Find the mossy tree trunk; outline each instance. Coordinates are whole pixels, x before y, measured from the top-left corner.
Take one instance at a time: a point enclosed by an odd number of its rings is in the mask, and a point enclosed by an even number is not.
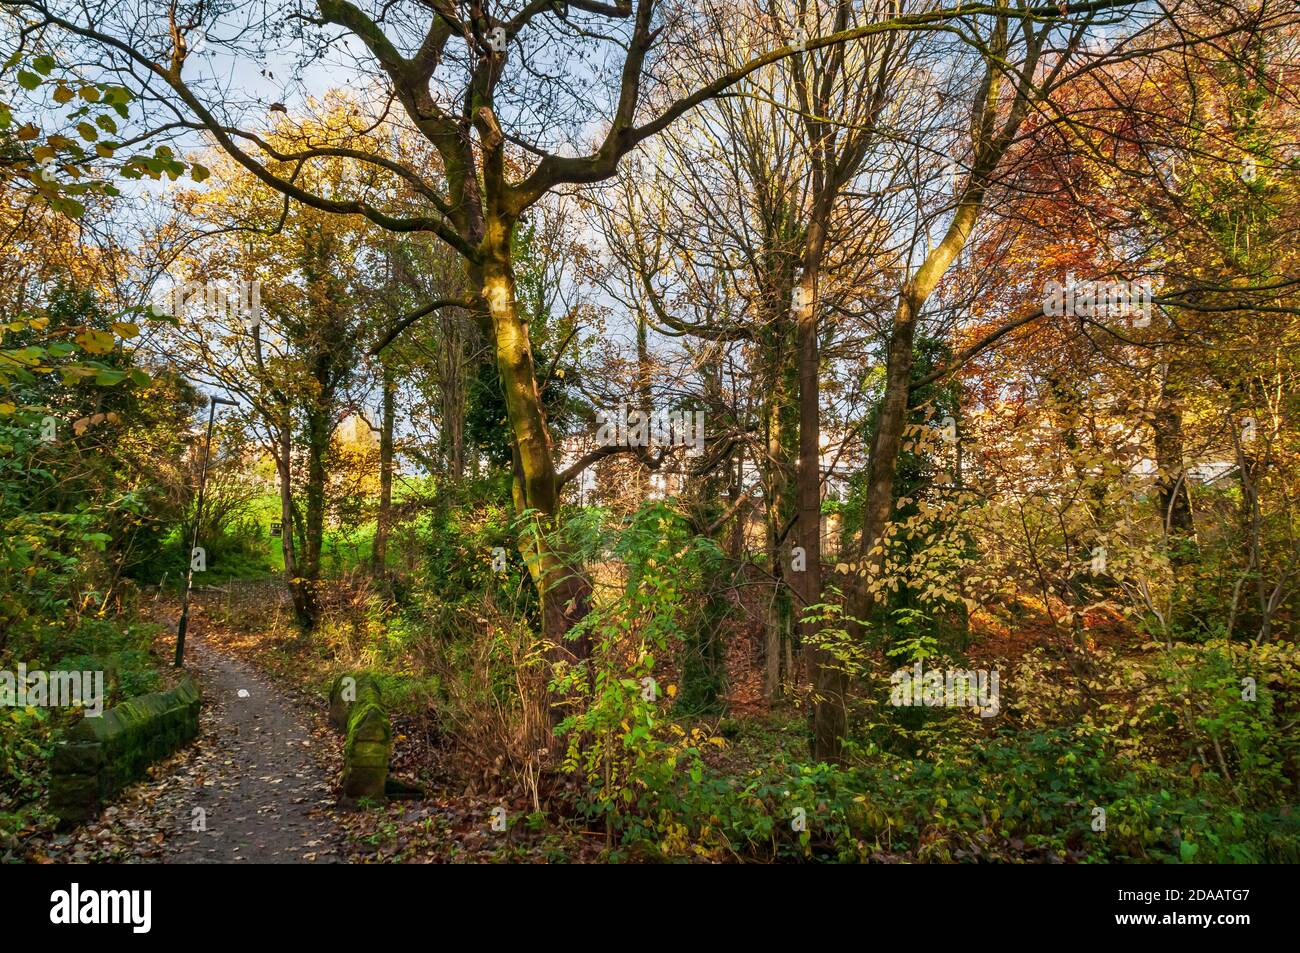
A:
[[[558,537],[559,483],[532,353],[528,329],[516,299],[512,254],[514,217],[500,212],[488,216],[480,288],[492,327],[496,359],[513,439],[514,476],[513,494],[517,512],[530,515],[518,544],[541,601],[543,634],[550,658],[584,659],[591,653],[587,637],[569,641],[564,637],[589,608],[590,586],[579,568],[568,560]]]

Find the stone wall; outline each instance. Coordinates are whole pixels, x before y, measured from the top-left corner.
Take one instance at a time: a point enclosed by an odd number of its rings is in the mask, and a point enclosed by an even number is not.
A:
[[[86,717],[79,721],[52,753],[49,808],[66,825],[95,818],[103,802],[143,775],[148,765],[176,751],[197,736],[201,699],[198,687],[188,675],[173,691],[136,696],[104,712],[100,717]]]

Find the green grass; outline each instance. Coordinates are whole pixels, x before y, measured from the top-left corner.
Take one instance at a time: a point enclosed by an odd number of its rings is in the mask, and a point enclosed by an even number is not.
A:
[[[216,584],[232,580],[258,579],[281,574],[285,571],[281,538],[271,536],[271,524],[280,521],[281,504],[277,494],[267,493],[251,499],[245,520],[256,530],[242,538],[243,548],[222,545],[210,552],[208,569],[202,579],[203,584]],[[370,562],[378,522],[372,520],[344,529],[326,529],[322,543],[322,569],[326,574],[354,568]],[[178,534],[173,533],[165,545],[175,549],[177,553],[172,579],[183,579],[184,569],[181,556],[185,548]],[[394,488],[395,502],[410,494],[412,487]]]
[[[328,572],[357,567],[371,560],[377,521],[372,519],[344,530],[326,529],[322,543],[322,568]],[[278,494],[268,493],[255,498],[250,505],[250,514],[259,529],[258,538],[265,546],[268,572],[281,574],[284,570],[283,554],[279,538],[270,536],[271,523],[280,521],[281,504]],[[429,478],[397,480],[393,490],[393,502],[398,503],[421,490]],[[366,501],[369,508],[377,505],[376,498]],[[224,578],[245,578],[242,576],[228,576]]]

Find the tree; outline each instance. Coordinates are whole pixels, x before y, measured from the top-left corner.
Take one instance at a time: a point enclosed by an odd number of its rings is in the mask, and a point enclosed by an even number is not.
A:
[[[236,164],[219,156],[213,162],[213,178],[206,190],[185,195],[181,200],[189,215],[221,224],[221,231],[199,244],[179,263],[176,291],[188,296],[174,336],[189,372],[247,400],[253,425],[275,463],[279,486],[285,575],[300,625],[310,630],[320,621],[319,590],[333,435],[353,401],[349,390],[360,380],[364,333],[388,317],[371,311],[363,278],[379,231],[360,217],[340,217],[304,206],[283,207],[273,192]],[[338,160],[314,166],[298,180],[336,195],[370,187],[347,162]],[[366,138],[344,100],[336,99],[319,129],[302,123],[291,134]],[[194,294],[194,282],[200,278],[200,290],[215,288],[223,294]]]

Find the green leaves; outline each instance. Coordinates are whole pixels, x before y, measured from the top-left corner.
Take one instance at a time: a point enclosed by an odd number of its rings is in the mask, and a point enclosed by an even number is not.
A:
[[[0,324],[0,341],[6,333],[27,334],[31,342],[19,347],[0,349],[0,385],[15,379],[30,382],[36,379],[35,375],[57,372],[65,385],[88,383],[104,387],[116,387],[128,382],[132,387],[145,388],[152,382],[150,375],[141,368],[125,368],[93,359],[77,359],[79,355],[105,356],[114,352],[119,340],[129,340],[140,335],[140,324],[132,318],[138,309],[132,309],[109,323],[107,328],[85,326],[51,331],[50,317],[46,315],[31,316]]]
[[[185,171],[185,164],[173,158],[170,148],[163,146],[158,148],[153,156],[142,154],[133,155],[122,167],[121,174],[125,179],[138,179],[145,177],[158,181],[164,174],[173,182]]]
[[[118,144],[100,141],[101,135],[118,135],[118,120],[129,118],[128,104],[135,98],[126,87],[89,83],[72,74],[57,78],[51,75],[57,66],[54,56],[41,55],[32,59],[28,68],[18,69],[16,79],[19,88],[35,95],[44,87],[51,87],[50,98],[59,106],[76,106],[66,115],[64,128],[75,131],[77,139],[53,130],[45,135],[45,143],[34,147],[30,164],[19,163],[12,167],[32,182],[39,199],[58,212],[72,219],[81,219],[86,211],[86,195],[93,194],[115,197],[122,193],[109,180],[113,174],[128,179],[169,177],[174,182],[187,168],[167,145],[159,146],[152,156],[134,156],[120,167],[95,177],[97,160],[112,159]],[[21,143],[37,143],[44,132],[35,122],[23,122],[13,135]],[[0,102],[0,130],[14,126],[14,104]],[[202,181],[209,173],[200,165],[194,171],[195,181]],[[5,68],[16,66],[22,58],[15,54]]]
[[[105,86],[103,90],[101,99],[102,103],[111,107],[122,118],[128,118],[129,112],[127,104],[133,100],[133,95],[128,89],[118,86]]]

